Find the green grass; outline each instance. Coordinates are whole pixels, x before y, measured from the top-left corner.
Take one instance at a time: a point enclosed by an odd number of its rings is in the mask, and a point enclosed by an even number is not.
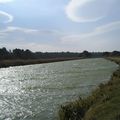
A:
[[[59,111],[60,120],[120,120],[120,66],[113,74],[110,81],[106,84],[100,84],[96,90],[92,92],[92,94],[86,98],[81,99],[81,98],[73,102],[69,103],[66,105],[61,106],[60,110]],[[114,61],[118,64],[120,64],[120,58],[109,58],[110,60]]]

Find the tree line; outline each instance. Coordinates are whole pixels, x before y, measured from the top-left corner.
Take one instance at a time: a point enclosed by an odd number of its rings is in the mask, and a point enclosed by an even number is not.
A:
[[[16,48],[12,50],[8,50],[4,47],[2,48],[0,48],[0,60],[11,59],[47,59],[62,58],[75,58],[73,57],[88,58],[103,57],[118,56],[120,56],[120,52],[119,51],[107,52],[93,52],[83,51],[82,53],[68,52],[33,52],[28,49],[24,50],[22,49]]]
[[[120,57],[120,51],[106,52],[92,52],[84,51],[78,55],[80,56],[78,57],[86,57],[91,58],[104,57]]]
[[[12,50],[8,50],[4,47],[2,48],[0,48],[0,60],[9,59],[46,59],[59,58],[63,58],[78,57],[79,55],[79,53],[67,52],[33,52],[28,49],[25,50],[16,48]]]

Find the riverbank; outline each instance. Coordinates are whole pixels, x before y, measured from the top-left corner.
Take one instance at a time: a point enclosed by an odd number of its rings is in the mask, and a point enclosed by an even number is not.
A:
[[[120,66],[112,75],[110,81],[106,84],[100,84],[96,90],[92,92],[92,94],[86,98],[80,98],[77,100],[73,102],[71,102],[65,105],[62,105],[59,111],[59,114],[60,120],[120,120],[120,85]],[[120,65],[120,58],[107,58],[110,60],[115,62]]]
[[[14,66],[26,65],[39,64],[45,63],[58,62],[63,61],[76,60],[80,59],[80,57],[77,57],[73,58],[61,58],[47,59],[29,59],[25,60],[21,59],[11,60],[4,60],[0,61],[0,68],[2,68]]]

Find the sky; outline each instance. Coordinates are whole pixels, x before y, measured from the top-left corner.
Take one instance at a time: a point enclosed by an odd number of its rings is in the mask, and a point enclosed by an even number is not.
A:
[[[120,51],[120,0],[0,0],[0,48],[5,47],[8,49],[20,48],[23,49],[29,49],[33,51],[52,52],[59,52],[63,51],[80,52],[87,50],[92,52],[107,51],[112,51],[116,50]]]

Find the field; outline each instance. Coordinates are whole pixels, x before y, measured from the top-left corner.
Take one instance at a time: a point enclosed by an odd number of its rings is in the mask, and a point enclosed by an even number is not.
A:
[[[22,59],[10,60],[1,60],[0,63],[0,68],[14,66],[26,65],[39,64],[45,63],[56,62],[65,61],[72,60],[76,60],[81,58],[75,57],[73,58],[61,58],[47,59],[24,59],[26,60]]]

